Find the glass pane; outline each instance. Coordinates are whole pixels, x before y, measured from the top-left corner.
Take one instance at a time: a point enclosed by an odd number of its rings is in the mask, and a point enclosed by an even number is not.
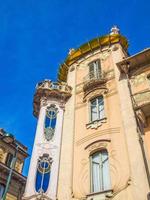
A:
[[[105,190],[109,190],[111,185],[110,182],[109,164],[108,157],[108,152],[105,150],[98,152],[94,154],[93,153],[92,160],[92,190],[93,192],[97,192]]]
[[[50,163],[47,161],[39,161],[37,171],[36,177],[36,181],[35,188],[37,192],[45,192],[47,191],[50,179]]]
[[[93,63],[90,63],[89,66],[89,73],[93,72],[94,71],[94,67]]]
[[[55,129],[56,123],[57,111],[55,107],[49,107],[51,108],[47,108],[49,109],[46,114],[45,123],[45,128],[50,128]]]
[[[110,180],[109,165],[108,155],[107,151],[103,151],[102,154],[102,166],[103,180],[103,189],[106,190],[110,189]]]
[[[100,191],[100,174],[99,170],[100,168],[99,164],[95,163],[94,162],[92,167],[93,169],[92,170],[93,174],[92,172],[93,179],[92,183],[93,181],[93,192],[97,192]]]
[[[96,61],[95,62],[95,71],[99,72],[100,70],[100,61],[98,60]]]
[[[98,110],[99,114],[98,112],[99,119],[103,119],[104,117],[104,104],[103,97],[99,97],[98,100]]]
[[[95,100],[91,102],[91,121],[97,120],[97,111],[96,100]]]
[[[93,192],[97,192],[100,191],[100,161],[99,152],[94,154],[93,153],[92,160],[92,178],[93,188]]]
[[[99,153],[98,151],[97,153],[93,154],[92,158],[92,162],[100,164],[100,160]]]
[[[52,119],[51,123],[51,127],[54,129],[55,129],[56,123],[56,118]]]
[[[46,116],[45,123],[45,128],[49,127],[50,123],[50,121],[49,117]]]
[[[11,164],[13,159],[13,155],[10,153],[8,153],[6,160],[6,165],[9,167],[11,167]]]
[[[5,187],[4,185],[0,184],[0,199],[1,199],[4,193]]]

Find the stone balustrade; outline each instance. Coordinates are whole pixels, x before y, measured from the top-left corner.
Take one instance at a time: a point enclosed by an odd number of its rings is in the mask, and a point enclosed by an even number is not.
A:
[[[36,85],[36,91],[34,96],[33,107],[33,114],[37,117],[40,109],[41,103],[45,98],[48,101],[49,98],[59,101],[61,104],[66,102],[71,96],[72,89],[71,87],[66,84],[68,83],[62,82],[53,82],[49,80],[44,80]]]
[[[36,90],[41,89],[42,89],[57,90],[61,92],[71,93],[72,88],[65,83],[63,82],[64,83],[60,82],[62,83],[57,82],[53,82],[49,80],[45,80],[41,82],[36,85]]]
[[[84,77],[84,82],[86,82],[84,83],[93,81],[98,80],[105,80],[106,78],[106,73],[100,71],[94,72],[96,71],[90,71],[92,72],[88,73],[89,74]]]

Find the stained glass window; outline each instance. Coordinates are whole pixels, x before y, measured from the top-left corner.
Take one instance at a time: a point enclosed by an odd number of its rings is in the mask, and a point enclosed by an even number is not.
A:
[[[48,155],[43,155],[43,157],[39,158],[37,168],[36,180],[36,184],[35,187],[37,192],[41,193],[45,193],[47,190],[49,185],[51,172],[51,166],[52,162],[51,157],[50,159]]]
[[[45,120],[45,132],[44,130],[45,136],[48,141],[52,139],[54,135],[56,123],[57,116],[57,112],[58,112],[56,107],[55,105],[51,105],[51,106],[47,108]]]

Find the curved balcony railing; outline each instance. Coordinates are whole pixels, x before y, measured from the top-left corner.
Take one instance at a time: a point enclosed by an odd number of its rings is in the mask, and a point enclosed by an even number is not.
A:
[[[101,71],[96,71],[98,72],[93,71],[92,70],[89,74],[84,77],[84,82],[86,82],[98,80],[105,80],[106,76],[106,73]]]
[[[83,88],[84,92],[87,92],[95,87],[98,87],[106,82],[106,73],[101,71],[98,71],[96,72],[93,71],[91,72],[86,76],[84,77],[83,82],[84,80],[84,84]]]
[[[71,89],[72,90],[70,86],[69,86],[65,83],[52,82],[49,80],[44,80],[44,81],[37,84],[36,87],[37,91],[39,89],[46,89],[53,90],[57,90],[61,92],[71,93]]]

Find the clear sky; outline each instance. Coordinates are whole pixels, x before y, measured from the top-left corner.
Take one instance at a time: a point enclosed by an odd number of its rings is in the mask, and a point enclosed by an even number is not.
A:
[[[0,87],[0,127],[15,135],[15,137],[28,147],[28,151],[31,156],[32,146],[36,128],[37,119],[32,115],[33,109],[32,102],[36,83],[46,78],[54,80],[56,79],[59,64],[63,62],[68,52],[69,48],[76,48],[85,42],[95,37],[108,33],[113,25],[118,25],[122,34],[128,38],[130,46],[129,53],[133,54],[150,46],[150,0],[144,0],[77,0],[8,0],[0,0]],[[24,174],[27,175],[30,157],[25,163]]]

